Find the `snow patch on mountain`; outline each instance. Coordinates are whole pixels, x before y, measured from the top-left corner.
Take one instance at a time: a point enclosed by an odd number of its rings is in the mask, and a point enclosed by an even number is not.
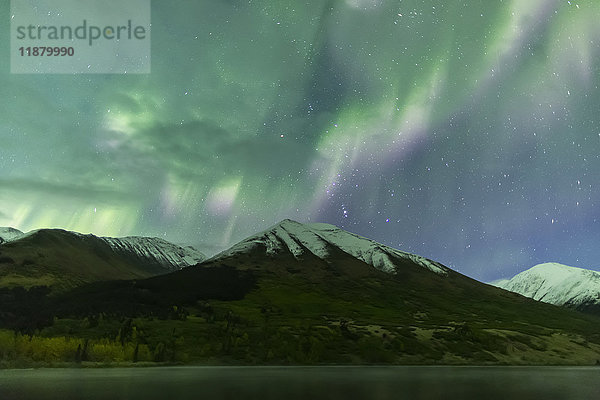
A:
[[[259,245],[265,245],[267,254],[275,254],[279,252],[288,250],[297,258],[308,252],[322,259],[327,259],[330,248],[337,248],[350,255],[380,270],[390,273],[396,273],[396,265],[395,260],[409,260],[435,273],[446,276],[448,269],[440,264],[420,256],[400,251],[381,244],[374,241],[343,230],[330,224],[318,223],[303,224],[290,220],[285,220],[262,232],[250,237],[235,245],[228,250],[218,254],[212,259],[218,259],[245,252]]]
[[[518,274],[506,282],[500,282],[495,286],[541,301],[557,305],[575,307],[585,304],[600,304],[600,272],[554,263],[543,263]]]
[[[159,238],[145,237],[133,237],[114,238],[110,237],[101,237],[113,250],[118,251],[131,253],[141,258],[147,259],[172,270],[177,270],[189,266],[195,265],[205,260],[206,256],[197,250],[190,246],[184,247],[179,246]]]
[[[18,238],[23,235],[23,234],[24,233],[17,229],[10,227],[0,227],[0,244],[6,242],[17,239]]]
[[[437,263],[420,256],[414,254],[408,253],[386,246],[374,241],[340,229],[333,225],[320,223],[316,223],[307,225],[326,241],[333,244],[341,249],[345,252],[377,268],[386,272],[395,272],[396,267],[393,261],[390,257],[396,257],[402,259],[407,259],[435,273],[445,275],[448,269]]]

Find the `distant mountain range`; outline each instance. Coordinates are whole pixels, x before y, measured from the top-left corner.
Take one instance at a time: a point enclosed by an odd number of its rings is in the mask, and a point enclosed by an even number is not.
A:
[[[225,251],[192,266],[203,255],[158,239],[138,238],[110,239],[58,230],[42,230],[8,239],[0,247],[0,344],[5,336],[10,348],[11,333],[2,337],[2,328],[40,336],[35,343],[48,339],[65,341],[61,355],[46,352],[35,357],[115,362],[131,360],[238,364],[393,363],[412,364],[595,364],[600,358],[600,318],[534,300],[466,277],[436,261],[388,247],[328,224],[303,224],[290,220],[285,220],[240,242]],[[10,350],[7,354],[17,354],[23,346]],[[52,293],[40,286],[51,286]]]
[[[88,235],[57,229],[43,229],[25,233],[12,228],[0,228],[0,286],[23,285],[27,287],[41,284],[61,288],[73,287],[83,283],[101,280],[144,278],[174,271],[200,262],[207,258],[203,254],[191,247],[182,247],[158,238],[136,237],[114,238]]]
[[[499,281],[494,283],[499,287],[539,301],[589,312],[600,312],[600,272],[553,263],[540,264],[520,273],[508,280]]]

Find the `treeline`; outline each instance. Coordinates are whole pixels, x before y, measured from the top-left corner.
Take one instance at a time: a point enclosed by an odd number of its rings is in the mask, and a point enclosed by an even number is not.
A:
[[[58,337],[43,337],[36,335],[29,335],[0,329],[0,360],[6,364],[22,364],[41,363],[50,364],[59,362],[76,363],[85,361],[103,363],[130,362],[155,361],[155,355],[151,351],[148,345],[130,342],[122,344],[117,340],[112,340],[105,338],[96,340],[76,338],[62,336]]]
[[[65,293],[53,294],[48,287],[33,287],[28,290],[21,287],[11,288],[0,288],[0,328],[10,329],[21,333],[28,334],[52,325],[54,318],[84,318],[102,314],[114,317],[145,317],[163,319],[182,319],[187,315],[186,306],[194,305],[199,301],[212,299],[217,300],[239,300],[255,287],[256,279],[251,272],[237,270],[227,266],[219,267],[191,267],[171,274],[143,280],[97,282],[80,286]]]
[[[51,290],[47,287],[43,286],[26,289],[21,287],[9,288],[0,288],[0,328],[4,328],[13,330],[24,333],[30,333],[43,328],[52,324],[54,316],[48,296]]]
[[[202,300],[242,300],[246,294],[255,287],[256,280],[253,274],[247,271],[239,271],[226,265],[218,267],[191,267],[169,274],[142,280],[97,282],[78,287],[57,297],[53,303],[56,313],[62,316],[70,315],[75,316],[103,313],[111,315],[128,316],[156,316],[162,318],[169,318],[173,305],[180,306],[192,305]]]
[[[69,363],[130,363],[149,362],[164,363],[221,362],[240,364],[298,364],[367,362],[393,362],[401,345],[400,341],[364,335],[357,336],[353,341],[345,338],[338,329],[310,326],[292,328],[282,326],[269,328],[269,333],[262,327],[237,325],[217,323],[211,335],[193,336],[172,330],[172,334],[137,339],[124,337],[91,339],[67,336],[56,336],[46,337],[39,334],[30,335],[0,330],[0,366]]]
[[[41,363],[48,364],[60,362],[72,363],[91,362],[101,363],[142,362],[172,362],[181,361],[176,355],[176,346],[181,345],[181,337],[177,335],[175,329],[161,335],[153,335],[151,344],[146,334],[131,317],[119,321],[105,317],[101,314],[92,318],[86,318],[82,320],[68,320],[60,321],[59,325],[30,334],[24,334],[16,331],[0,330],[0,362],[5,365]],[[82,335],[83,331],[76,332],[78,327],[88,331],[87,335]],[[96,328],[96,332],[89,335]]]

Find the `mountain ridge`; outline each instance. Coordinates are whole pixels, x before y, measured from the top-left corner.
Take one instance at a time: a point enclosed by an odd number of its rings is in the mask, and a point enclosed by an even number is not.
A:
[[[476,281],[434,261],[394,249],[327,224],[306,224],[285,220],[261,232],[248,237],[220,254],[194,266],[163,274],[130,276],[106,280],[106,272],[98,279],[86,281],[51,294],[48,287],[0,287],[0,329],[0,343],[20,358],[107,362],[124,361],[239,364],[526,364],[563,364],[592,365],[600,359],[600,318],[538,301]],[[1,246],[2,253],[19,246],[32,259],[14,259],[13,269],[45,266],[50,259],[70,257],[72,273],[95,274],[96,268],[86,268],[86,262],[102,262],[103,271],[111,271],[133,259],[120,257],[106,242],[94,236],[74,235],[65,231],[44,231]],[[45,343],[30,351],[14,342],[15,332],[25,333],[24,343]],[[62,343],[61,352],[56,355],[42,351],[53,342]]]
[[[195,265],[207,259],[205,255],[191,246],[180,246],[160,238],[153,237],[128,236],[119,238],[107,237],[99,237],[105,241],[116,251],[132,252],[142,258],[154,260],[158,263],[167,267],[173,271],[190,266]]]
[[[345,253],[362,261],[384,272],[397,273],[395,260],[409,260],[439,275],[447,275],[449,269],[441,264],[421,256],[401,251],[353,233],[341,229],[333,225],[322,223],[313,223],[303,224],[290,219],[285,219],[267,229],[239,242],[228,249],[210,258],[209,260],[216,260],[234,255],[248,250],[258,245],[264,246],[267,256],[283,251],[288,251],[297,259],[308,252],[323,260],[327,260],[330,254],[327,248],[336,247]]]

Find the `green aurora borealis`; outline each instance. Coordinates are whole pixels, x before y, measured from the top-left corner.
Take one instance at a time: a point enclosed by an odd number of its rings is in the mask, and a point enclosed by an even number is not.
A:
[[[433,258],[480,281],[510,276],[537,263],[551,261],[595,269],[600,268],[600,184],[597,177],[600,170],[600,5],[597,1],[513,0],[410,1],[360,0],[318,1],[152,1],[152,74],[142,75],[21,75],[8,73],[9,1],[0,8],[3,31],[0,86],[0,225],[27,230],[50,226],[103,235],[151,235],[191,244],[211,254],[284,218],[331,223],[391,246]]]

